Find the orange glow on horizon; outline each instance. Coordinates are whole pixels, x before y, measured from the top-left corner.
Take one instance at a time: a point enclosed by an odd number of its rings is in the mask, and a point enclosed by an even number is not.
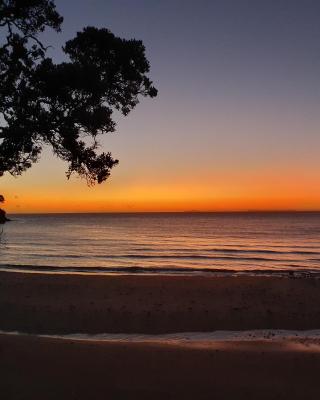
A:
[[[6,199],[4,207],[8,213],[86,212],[163,212],[208,211],[288,210],[307,211],[320,210],[320,197],[319,172],[316,168],[273,165],[272,171],[268,167],[233,169],[227,166],[222,169],[206,168],[191,171],[187,174],[177,170],[161,173],[144,168],[141,175],[132,172],[128,166],[115,169],[110,179],[104,184],[89,188],[84,181],[76,178],[66,181],[64,174],[64,165],[53,162],[51,169],[44,169],[41,163],[35,165],[31,171],[16,179],[7,174],[1,178],[0,192]]]
[[[10,213],[83,212],[138,212],[205,211],[291,210],[315,210],[320,209],[320,188],[311,186],[305,178],[304,182],[286,178],[277,181],[273,178],[264,177],[263,181],[256,180],[247,181],[243,179],[233,184],[229,181],[217,181],[213,183],[198,182],[193,184],[188,182],[161,184],[157,186],[150,184],[143,185],[139,184],[124,188],[111,186],[107,183],[103,186],[89,188],[82,182],[68,182],[59,187],[39,187],[32,190],[25,188],[18,190],[7,190],[4,194],[6,198],[5,209]],[[19,191],[19,195],[14,194]]]

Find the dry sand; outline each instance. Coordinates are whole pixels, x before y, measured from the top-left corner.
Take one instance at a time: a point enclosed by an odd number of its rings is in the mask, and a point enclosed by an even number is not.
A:
[[[261,400],[266,399],[320,399],[319,373],[320,369],[320,344],[302,344],[291,341],[218,342],[199,344],[138,343],[108,342],[92,342],[64,339],[55,339],[26,336],[0,335],[0,392],[3,399],[58,400],[145,399],[188,399],[193,400],[216,399],[247,399]]]
[[[205,341],[186,343],[140,341],[136,342],[79,340],[20,335],[0,334],[0,398],[5,400],[28,399],[32,400],[113,399],[288,399],[319,399],[320,340],[298,340]],[[69,333],[104,333],[108,332],[141,333],[195,332],[221,330],[273,329],[320,329],[320,280],[313,278],[293,278],[274,276],[227,276],[215,277],[193,276],[102,276],[58,275],[0,272],[0,330],[50,334]]]

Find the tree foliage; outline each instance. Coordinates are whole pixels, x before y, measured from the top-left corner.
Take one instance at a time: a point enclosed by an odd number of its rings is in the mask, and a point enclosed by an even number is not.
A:
[[[44,145],[50,145],[55,155],[68,163],[67,177],[74,172],[87,179],[88,184],[101,183],[107,179],[111,170],[118,162],[109,152],[98,153],[99,144],[97,139],[99,135],[115,131],[114,110],[126,115],[139,103],[139,96],[155,97],[157,92],[146,74],[149,72],[149,63],[145,56],[144,44],[138,40],[127,40],[117,37],[107,29],[100,29],[93,27],[86,27],[71,40],[67,41],[63,49],[66,56],[65,62],[56,63],[46,55],[47,49],[40,40],[40,35],[48,26],[59,33],[63,19],[56,10],[53,0],[0,0],[0,24],[3,40],[0,47],[0,176],[7,172],[18,176],[38,160]]]

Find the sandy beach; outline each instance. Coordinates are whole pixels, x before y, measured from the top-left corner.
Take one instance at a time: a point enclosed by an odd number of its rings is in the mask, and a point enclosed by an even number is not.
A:
[[[83,332],[88,333],[158,333],[227,330],[272,329],[293,329],[303,330],[320,328],[320,280],[316,278],[293,278],[278,276],[192,276],[140,275],[75,275],[0,272],[0,307],[1,323],[0,330],[50,334]]]
[[[88,335],[108,333],[145,334],[163,334],[173,332],[208,332],[220,330],[283,329],[299,330],[320,329],[320,280],[311,277],[265,276],[207,276],[115,275],[101,276],[0,272],[0,330],[4,332],[18,331],[25,334],[0,333],[0,391],[6,399],[128,399],[227,399],[231,398],[244,399],[318,399],[320,394],[317,378],[320,365],[320,340],[274,339],[190,341],[142,340],[133,341],[61,338],[39,336],[83,333]]]
[[[318,399],[320,395],[320,388],[318,384],[318,374],[320,366],[320,343],[300,343],[293,341],[216,342],[210,343],[177,344],[171,343],[136,343],[87,341],[64,339],[41,338],[33,336],[0,335],[1,351],[0,371],[1,375],[0,390],[4,399],[62,399],[160,399],[270,399]]]

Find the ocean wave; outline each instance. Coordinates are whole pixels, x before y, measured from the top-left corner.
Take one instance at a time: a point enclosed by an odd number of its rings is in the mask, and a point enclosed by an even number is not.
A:
[[[73,267],[63,267],[39,265],[5,264],[0,264],[0,271],[32,272],[47,273],[62,273],[67,274],[71,273],[90,274],[117,274],[121,273],[130,274],[170,274],[199,275],[207,274],[230,275],[274,275],[297,276],[307,276],[311,275],[320,277],[320,269],[308,269],[303,265],[292,265],[288,264],[285,268],[269,268],[250,268],[237,270],[232,268],[204,268],[182,267],[170,267],[166,268],[162,267],[125,266],[113,267]]]
[[[155,247],[154,248],[150,247],[146,248],[144,247],[138,248],[140,247],[136,247],[131,249],[134,251],[151,252],[157,251],[158,252],[169,252],[167,251],[184,252],[186,253],[193,252],[196,250],[201,251],[205,253],[207,252],[211,253],[225,253],[256,254],[267,254],[290,255],[320,255],[320,251],[298,250],[284,250],[282,251],[269,249],[249,248],[250,249],[236,248],[201,248],[197,249],[193,248],[180,248],[176,247],[167,249],[168,248],[163,248],[163,249]]]
[[[75,259],[86,259],[90,260],[94,259],[117,260],[127,260],[125,259],[134,260],[176,260],[207,260],[216,261],[223,260],[246,261],[254,261],[277,262],[285,261],[281,258],[253,257],[227,256],[190,255],[169,255],[159,254],[155,255],[145,254],[135,254],[113,255],[99,255],[95,254],[91,255],[69,255],[64,254],[48,255],[44,254],[40,255],[34,254],[33,257],[40,258]],[[293,262],[296,260],[285,259],[288,262]]]

